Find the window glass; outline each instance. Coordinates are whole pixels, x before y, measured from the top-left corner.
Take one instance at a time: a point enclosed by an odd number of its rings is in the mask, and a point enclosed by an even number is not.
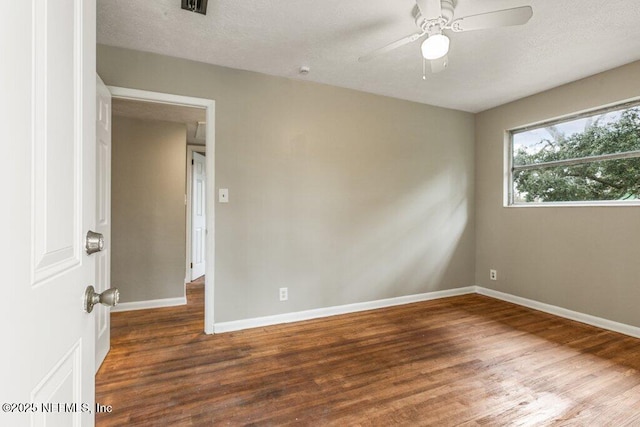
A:
[[[631,201],[640,199],[640,105],[636,103],[598,111],[561,121],[554,121],[531,128],[511,130],[510,204],[517,204],[560,202]]]

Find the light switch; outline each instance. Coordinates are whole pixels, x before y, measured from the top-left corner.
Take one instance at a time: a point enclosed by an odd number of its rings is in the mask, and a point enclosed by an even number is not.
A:
[[[219,190],[219,202],[222,203],[228,203],[229,199],[229,196],[228,189],[224,189],[222,188],[220,189]]]

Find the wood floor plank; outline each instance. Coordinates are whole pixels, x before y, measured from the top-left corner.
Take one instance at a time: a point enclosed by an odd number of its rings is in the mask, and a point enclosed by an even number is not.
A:
[[[478,295],[468,295],[322,319],[208,336],[203,331],[203,282],[188,285],[188,304],[184,306],[112,314],[112,348],[96,377],[96,401],[113,407],[113,412],[97,414],[97,426],[301,425],[424,426],[589,425],[640,426],[640,340]]]

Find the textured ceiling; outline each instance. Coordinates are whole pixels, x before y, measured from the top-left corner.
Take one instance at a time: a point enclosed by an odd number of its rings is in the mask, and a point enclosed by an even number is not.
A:
[[[187,130],[187,142],[190,144],[204,145],[206,141],[203,133],[200,138],[196,138],[197,122],[205,122],[206,118],[206,114],[204,109],[169,104],[114,98],[112,102],[112,115],[147,120],[158,120],[182,123],[186,124]]]
[[[458,0],[454,16],[458,17],[531,4],[535,14],[527,25],[463,33],[449,33],[451,40],[449,69],[423,79],[419,42],[411,43],[366,63],[359,63],[356,58],[416,31],[411,12],[416,3],[412,0],[263,0],[257,1],[209,0],[207,16],[180,10],[180,0],[134,1],[129,0],[98,0],[98,43],[157,53],[267,74],[302,79],[466,111],[477,112],[640,59],[640,6],[637,0]],[[311,66],[311,72],[305,76],[298,75],[298,68],[303,65]]]

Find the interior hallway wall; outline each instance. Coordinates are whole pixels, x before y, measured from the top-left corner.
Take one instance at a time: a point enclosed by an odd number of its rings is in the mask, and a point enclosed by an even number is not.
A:
[[[186,141],[186,128],[184,124],[153,120],[144,120],[114,116],[112,122],[112,253],[111,275],[112,285],[119,288],[122,302],[130,302],[182,297],[184,293],[186,241],[185,213]]]

